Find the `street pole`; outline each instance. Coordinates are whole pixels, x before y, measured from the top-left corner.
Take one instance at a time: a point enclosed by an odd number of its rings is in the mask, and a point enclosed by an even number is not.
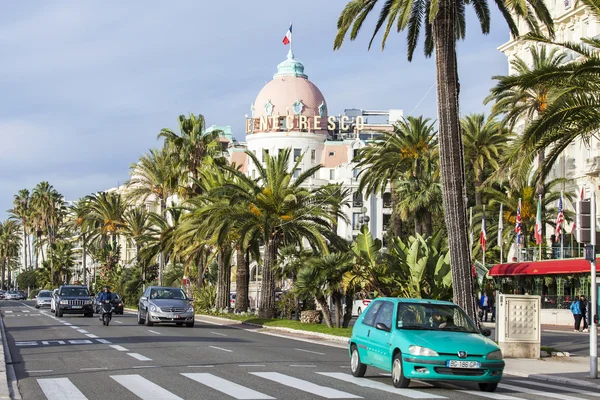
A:
[[[598,358],[597,325],[595,321],[597,313],[597,298],[596,267],[596,255],[595,251],[596,239],[596,195],[593,189],[591,199],[590,220],[590,239],[594,252],[592,258],[594,260],[590,262],[591,266],[591,320],[589,321],[590,345],[590,377],[596,379],[598,378]]]

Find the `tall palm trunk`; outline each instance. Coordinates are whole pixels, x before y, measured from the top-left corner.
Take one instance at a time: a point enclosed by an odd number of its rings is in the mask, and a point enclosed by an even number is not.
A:
[[[262,276],[259,308],[258,313],[259,318],[274,318],[276,314],[275,305],[275,281],[273,271],[273,267],[275,263],[277,252],[277,247],[278,243],[277,239],[267,240],[264,249],[264,260],[262,268]]]
[[[7,289],[5,286],[5,275],[6,263],[6,259],[3,259],[1,273],[1,286],[2,290],[6,290]]]
[[[483,194],[480,190],[482,185],[481,171],[475,171],[474,181],[475,193],[475,203],[477,207],[481,207],[483,203]]]
[[[428,237],[432,236],[432,215],[430,211],[427,210],[423,211],[422,229],[422,233],[424,237]]]
[[[7,268],[7,287],[10,288],[11,286],[12,278],[11,267]]]
[[[394,181],[390,182],[391,196],[391,208],[392,206],[391,221],[392,229],[394,237],[400,237],[402,230],[402,223],[401,219],[399,215],[398,205],[400,200],[396,189],[395,189]]]
[[[244,312],[249,309],[248,298],[248,265],[247,265],[244,252],[241,246],[237,246],[236,249],[236,306],[235,304],[236,309]]]
[[[476,320],[474,287],[471,271],[467,227],[465,178],[464,173],[463,147],[459,121],[459,88],[456,53],[456,11],[454,2],[450,0],[440,0],[438,14],[433,24],[433,33],[436,55],[436,70],[439,128],[440,165],[443,188],[444,217],[448,232],[448,238],[452,270],[453,292],[454,302],[464,309],[470,317]]]
[[[165,255],[163,250],[161,248],[161,251],[159,257],[159,285],[162,286],[163,284],[164,271],[165,263]],[[160,202],[160,214],[163,218],[165,217],[166,203],[165,199],[161,197]]]
[[[227,285],[229,273],[228,269],[226,266],[226,258],[223,249],[219,249],[217,255],[217,263],[218,267],[217,280],[216,303],[216,307],[219,311],[225,309],[229,307],[229,292],[227,288]]]
[[[335,308],[335,327],[340,329],[341,325],[342,309],[342,305],[341,301],[342,295],[341,293],[336,291],[332,296],[333,303]]]
[[[27,262],[28,258],[27,253],[27,235],[26,231],[25,224],[26,223],[22,222],[23,226],[23,243],[24,259],[24,263],[23,267],[26,272],[27,270]]]
[[[536,190],[537,198],[541,197],[542,205],[544,200],[545,194],[545,189],[544,182],[541,178],[541,170],[545,161],[545,151],[541,150],[538,154],[538,179],[536,185]],[[545,224],[542,224],[542,238],[545,238],[546,232]]]
[[[332,326],[332,321],[331,310],[327,301],[324,295],[320,294],[317,296],[315,296],[315,301],[320,307],[322,311],[323,315],[323,317],[328,327],[331,328]]]
[[[86,266],[87,254],[86,239],[85,234],[82,237],[82,257],[83,277],[83,281],[85,285],[89,287],[89,284],[87,276],[87,264]]]

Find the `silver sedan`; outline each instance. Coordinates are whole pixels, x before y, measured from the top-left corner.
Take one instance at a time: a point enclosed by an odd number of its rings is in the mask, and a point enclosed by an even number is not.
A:
[[[145,291],[141,298],[139,299],[137,317],[138,324],[145,324],[149,326],[160,323],[173,323],[180,326],[184,324],[188,327],[194,327],[194,309],[190,298],[188,298],[183,290],[179,288],[154,286],[150,286]]]

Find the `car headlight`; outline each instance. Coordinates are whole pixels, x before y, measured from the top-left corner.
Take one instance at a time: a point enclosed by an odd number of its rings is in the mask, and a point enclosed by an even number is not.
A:
[[[153,305],[150,305],[149,309],[151,310],[149,311],[155,312],[157,309],[157,307]]]
[[[65,305],[69,303],[68,302],[67,300],[61,300],[60,303],[61,304]]]
[[[489,360],[502,360],[502,354],[501,350],[497,350],[487,354],[486,359]]]
[[[410,347],[409,345],[409,353],[414,356],[438,356],[438,353],[428,348],[420,346],[415,345],[411,345]]]
[[[194,310],[194,309],[191,305],[187,310],[187,312],[192,312],[193,314]]]

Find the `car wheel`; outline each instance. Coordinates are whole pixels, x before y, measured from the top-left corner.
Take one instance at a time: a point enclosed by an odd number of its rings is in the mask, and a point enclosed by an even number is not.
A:
[[[392,377],[393,383],[396,388],[407,388],[410,383],[410,379],[405,378],[404,373],[403,375],[402,354],[399,352],[394,355],[392,363]]]
[[[59,309],[57,312],[57,317],[62,318],[63,316],[63,311],[62,313]]]
[[[487,392],[493,392],[497,389],[498,383],[478,383],[480,391]]]
[[[363,377],[365,374],[367,366],[361,362],[359,353],[356,346],[352,344],[351,351],[351,371],[354,377]]]
[[[149,326],[153,326],[153,322],[150,321],[150,312],[148,311],[146,312],[145,325],[151,327]]]
[[[194,327],[194,321],[191,322],[187,323],[186,322],[186,327],[190,327],[190,328]]]
[[[38,309],[41,307],[38,305],[36,305],[35,308]]]
[[[141,325],[145,323],[144,319],[141,318],[141,310],[138,309],[137,316],[137,323]]]

